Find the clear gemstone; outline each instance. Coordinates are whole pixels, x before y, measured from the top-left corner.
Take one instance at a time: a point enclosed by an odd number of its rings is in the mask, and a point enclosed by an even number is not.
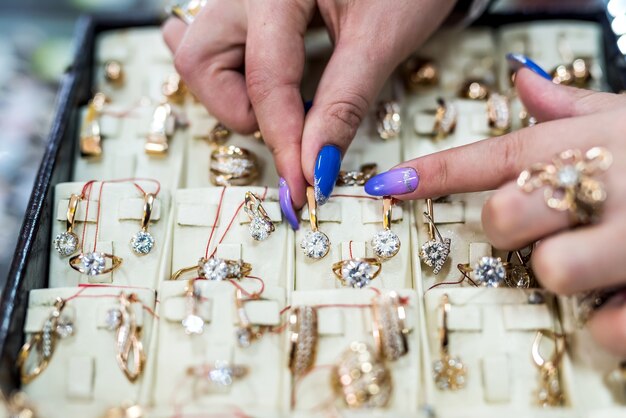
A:
[[[433,273],[437,274],[445,263],[450,251],[450,244],[451,240],[449,238],[445,238],[443,242],[441,241],[431,240],[424,243],[421,248],[420,257],[425,264],[430,267],[433,267]]]
[[[368,285],[373,278],[374,268],[371,264],[365,261],[352,259],[354,260],[349,260],[343,263],[341,270],[342,277],[346,284],[354,288],[362,288]]]
[[[237,342],[240,347],[245,348],[249,347],[251,345],[252,337],[250,330],[247,328],[238,328],[236,331],[236,338]]]
[[[252,218],[249,227],[249,231],[253,239],[260,241],[267,239],[272,231],[272,227],[271,223],[260,217],[256,216]]]
[[[440,130],[446,133],[451,133],[455,126],[457,118],[457,110],[454,105],[449,103],[445,103],[443,115],[440,121]]]
[[[398,236],[393,231],[389,230],[383,230],[376,233],[372,239],[371,244],[373,248],[376,255],[381,258],[385,259],[390,258],[396,255],[399,250],[400,246],[400,240]]]
[[[576,167],[571,165],[566,165],[558,170],[557,175],[558,182],[561,187],[574,187],[578,183],[580,174]]]
[[[474,274],[477,281],[484,286],[489,287],[498,287],[506,280],[506,271],[500,258],[488,257],[486,256],[481,258],[474,268]]]
[[[182,320],[182,324],[185,329],[185,332],[190,335],[193,334],[198,334],[198,335],[203,333],[204,323],[203,319],[197,315],[190,314]]]
[[[492,93],[488,101],[488,113],[496,128],[501,129],[508,129],[511,119],[509,101],[507,97],[496,93]]]
[[[121,323],[122,318],[122,314],[120,310],[116,308],[112,308],[107,311],[105,319],[105,323],[108,329],[112,331],[117,329]]]
[[[84,270],[87,275],[95,276],[101,274],[105,270],[106,264],[106,259],[102,253],[98,252],[91,252],[80,255],[80,259]]]
[[[220,281],[224,280],[228,277],[229,273],[229,267],[227,262],[220,258],[212,257],[202,263],[200,267],[203,274],[206,279],[214,281]]]
[[[139,255],[145,255],[151,252],[154,246],[155,241],[152,235],[148,232],[143,230],[137,232],[131,239],[131,246],[134,252]]]
[[[70,318],[64,317],[60,317],[58,321],[57,320],[56,330],[55,330],[57,334],[60,338],[64,338],[68,337],[72,335],[74,331],[74,327],[73,323]]]
[[[320,259],[324,257],[328,252],[330,247],[330,242],[328,238],[325,234],[320,231],[309,231],[305,236],[302,241],[300,245],[305,255],[310,258],[316,259]]]
[[[226,387],[231,385],[233,381],[233,371],[231,367],[225,362],[216,362],[214,367],[208,372],[208,376],[209,380],[218,385]]]
[[[436,387],[440,390],[455,390],[463,388],[465,385],[467,372],[465,366],[458,357],[450,357],[446,354],[443,359],[436,360],[433,364],[433,376]]]
[[[55,250],[62,256],[68,256],[72,254],[77,251],[78,245],[78,237],[73,233],[67,231],[58,234],[55,238],[54,243]]]

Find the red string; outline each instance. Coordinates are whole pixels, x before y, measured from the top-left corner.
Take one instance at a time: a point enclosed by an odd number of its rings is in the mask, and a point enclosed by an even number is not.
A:
[[[467,279],[473,286],[478,287],[478,284],[471,279],[467,274],[462,272],[461,274],[462,274],[459,280],[451,282],[443,282],[437,283],[431,286],[427,289],[425,293],[431,290],[440,286],[447,285],[455,285],[460,284],[465,280]]]
[[[91,192],[95,181],[92,180],[84,184],[81,194],[81,198],[87,200],[84,219],[83,224],[83,228],[81,242],[81,253],[84,253],[84,246],[87,227],[87,223],[90,203],[91,197]]]
[[[254,279],[259,281],[261,283],[261,287],[259,291],[257,292],[253,292],[252,294],[248,292],[240,285],[239,285],[235,279],[229,279],[229,282],[235,287],[241,291],[246,297],[253,298],[257,298],[262,295],[265,289],[265,284],[263,280],[259,277],[253,276],[246,276],[246,278]]]
[[[226,188],[224,187],[222,190],[219,201],[218,206],[213,224],[211,230],[207,244],[205,254],[205,258],[209,258],[208,255],[210,244],[215,230],[217,225],[217,223],[221,209]]]
[[[94,240],[94,246],[93,250],[95,253],[96,249],[98,240],[97,241],[99,230],[99,223],[101,210],[102,202],[102,193],[106,182],[102,182],[100,186],[98,200],[97,209],[96,222],[96,226]]]
[[[118,294],[113,294],[91,295],[83,295],[82,293],[86,291],[89,287],[98,288],[106,287],[111,289],[122,288],[128,289],[132,287],[124,286],[114,286],[96,285],[84,284],[80,286],[80,289],[74,294],[63,300],[65,303],[78,298],[118,298],[121,296]],[[140,301],[142,308],[155,318],[159,320],[159,317],[154,310]],[[145,288],[134,288],[137,289],[147,289]]]
[[[353,253],[352,248],[353,240],[350,240],[349,243],[349,251],[350,259],[351,259],[355,258],[353,257]]]

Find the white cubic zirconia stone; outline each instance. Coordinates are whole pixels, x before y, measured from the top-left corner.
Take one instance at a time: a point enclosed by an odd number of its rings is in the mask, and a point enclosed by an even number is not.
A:
[[[202,272],[204,273],[204,277],[209,280],[216,281],[220,281],[224,280],[228,277],[229,271],[229,267],[225,260],[219,258],[211,257],[201,265]]]
[[[267,221],[260,217],[257,216],[252,218],[249,227],[249,231],[253,239],[258,241],[262,241],[268,238],[271,232],[271,224]]]
[[[373,248],[376,255],[380,258],[390,258],[397,254],[399,250],[400,246],[400,240],[398,236],[392,231],[387,229],[377,232],[371,240],[372,249]]]
[[[133,250],[136,254],[143,255],[150,253],[154,246],[155,241],[153,237],[149,232],[145,231],[138,231],[131,239],[131,246]]]
[[[348,260],[343,263],[341,270],[342,277],[346,284],[354,288],[362,288],[368,285],[373,278],[374,268],[370,263],[360,260]]]
[[[204,320],[200,317],[198,315],[190,314],[181,321],[183,326],[185,329],[186,334],[190,335],[195,334],[202,334],[204,326]]]
[[[484,286],[489,287],[498,287],[506,280],[506,272],[503,263],[499,258],[489,257],[485,256],[479,260],[474,269],[475,279]]]
[[[60,317],[57,322],[55,331],[60,338],[65,338],[73,335],[74,330],[74,326],[72,320],[67,317]]]
[[[330,247],[330,243],[328,237],[323,233],[319,231],[309,231],[305,236],[302,241],[300,245],[305,255],[310,258],[317,259],[323,258],[328,252]]]
[[[233,371],[231,367],[227,363],[223,362],[216,362],[214,368],[210,370],[208,374],[208,378],[214,383],[220,386],[226,387],[231,385],[233,381]]]
[[[80,260],[87,275],[97,275],[101,274],[104,270],[106,265],[106,260],[102,253],[98,252],[92,252],[81,255]]]
[[[56,251],[62,256],[68,256],[72,254],[77,250],[78,246],[78,239],[76,235],[72,233],[68,232],[62,232],[57,235],[54,240],[54,246]]]
[[[114,330],[118,328],[118,327],[121,323],[122,318],[122,314],[120,310],[116,308],[112,308],[107,311],[105,318],[105,323],[108,329],[110,330]]]
[[[566,165],[558,170],[557,175],[558,182],[561,187],[574,187],[579,182],[580,174],[576,167],[571,165]]]

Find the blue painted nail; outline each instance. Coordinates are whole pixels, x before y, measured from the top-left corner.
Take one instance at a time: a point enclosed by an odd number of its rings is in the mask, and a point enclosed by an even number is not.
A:
[[[329,198],[333,190],[340,170],[341,160],[341,153],[338,147],[331,145],[326,145],[319,151],[317,158],[314,173],[314,179],[315,197],[318,204],[323,205]]]
[[[286,219],[291,226],[295,230],[299,230],[299,222],[297,214],[294,209],[290,194],[290,190],[287,183],[285,179],[281,177],[279,180],[279,201],[281,209]]]
[[[546,79],[551,81],[552,77],[543,69],[536,63],[532,60],[526,56],[522,54],[512,53],[505,55],[511,69],[517,71],[523,67],[527,68]]]
[[[313,101],[311,100],[309,100],[304,102],[304,109],[305,115],[306,115],[313,105]]]

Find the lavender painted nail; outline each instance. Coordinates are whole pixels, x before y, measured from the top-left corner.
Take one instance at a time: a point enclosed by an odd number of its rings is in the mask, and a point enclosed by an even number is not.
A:
[[[295,230],[299,230],[299,222],[298,217],[295,211],[291,200],[290,191],[287,183],[285,179],[281,177],[279,180],[279,201],[281,209],[286,219],[291,226]]]
[[[402,167],[379,174],[368,181],[365,185],[365,189],[366,193],[376,196],[399,195],[410,193],[417,189],[419,182],[419,177],[416,171],[412,168],[406,167]]]

